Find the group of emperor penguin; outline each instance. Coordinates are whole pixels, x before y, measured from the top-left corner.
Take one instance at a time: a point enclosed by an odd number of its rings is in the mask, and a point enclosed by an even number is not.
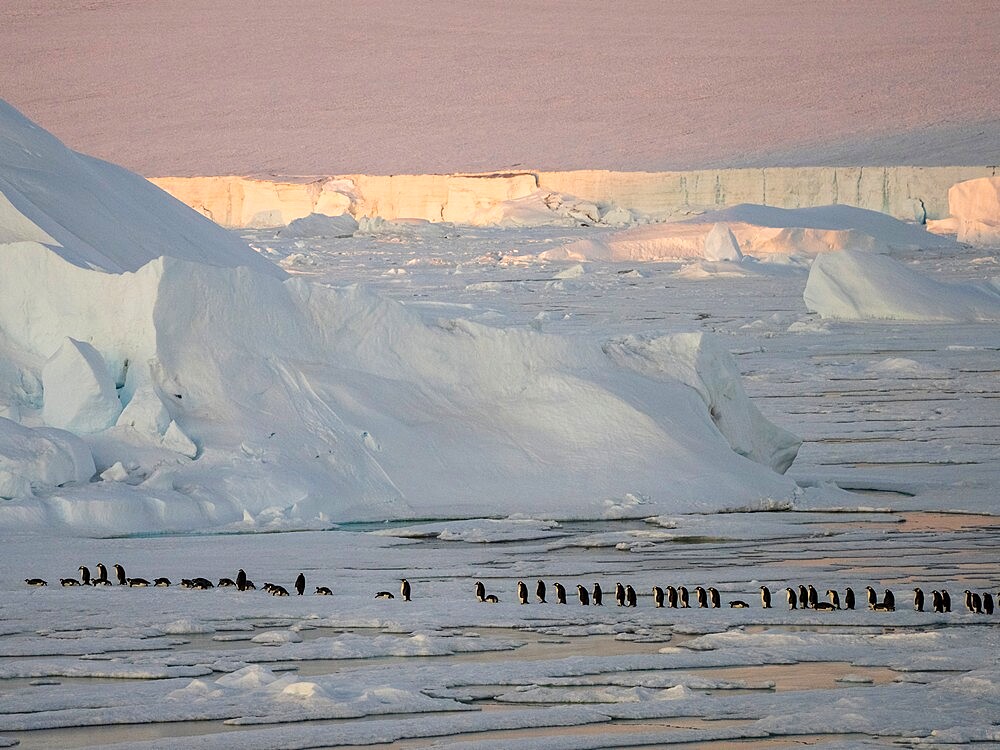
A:
[[[79,578],[59,578],[62,587],[71,587],[86,586],[91,587],[112,586],[116,581],[119,586],[134,588],[156,587],[161,588],[171,587],[172,583],[168,577],[157,577],[152,580],[136,577],[127,577],[124,567],[118,563],[112,566],[115,576],[114,581],[110,578],[106,566],[101,561],[96,565],[97,576],[93,577],[89,567],[82,565],[78,568]],[[219,579],[217,585],[205,577],[184,578],[180,579],[179,588],[204,590],[216,588],[235,588],[238,592],[256,590],[257,586],[248,577],[244,570],[240,569],[234,579],[225,577]],[[273,596],[290,596],[289,590],[283,586],[267,582],[263,584],[262,589]],[[292,587],[297,595],[304,595],[306,584],[305,574],[300,572],[296,578]],[[400,580],[400,598],[404,601],[411,601],[411,586],[408,580],[404,578]],[[25,585],[38,588],[48,586],[48,582],[41,578],[26,578]],[[332,595],[332,590],[326,586],[317,586],[314,594],[328,596]],[[387,591],[380,591],[375,594],[376,599],[393,599],[394,595]]]
[[[788,609],[826,611],[855,610],[855,593],[851,587],[847,587],[842,600],[838,590],[828,588],[825,600],[821,600],[814,585],[800,585],[796,588],[786,587],[785,592]],[[691,608],[690,591],[684,586],[652,587],[651,592],[655,608]],[[994,596],[989,592],[977,593],[967,589],[965,593],[965,605],[968,612],[991,615],[995,611]],[[894,593],[887,587],[880,598],[873,586],[865,586],[867,609],[877,612],[890,612],[896,610]],[[721,608],[721,597],[717,588],[697,586],[694,590],[697,608]],[[599,582],[595,582],[591,591],[581,584],[576,585],[578,602],[583,606],[603,606],[603,591]],[[617,582],[615,586],[615,601],[619,607],[637,607],[637,595],[634,587]],[[947,589],[931,591],[931,610],[936,613],[951,612],[951,600]],[[475,581],[475,595],[479,602],[498,604],[501,598],[495,594],[487,594],[483,581]],[[516,586],[517,601],[523,606],[529,603],[529,588],[525,582],[518,580]],[[535,585],[535,598],[538,603],[548,603],[546,582],[538,578]],[[924,612],[925,597],[921,588],[913,588],[913,610]],[[556,581],[553,585],[556,604],[567,604],[566,586]],[[762,609],[772,609],[772,595],[768,586],[759,586]],[[728,601],[729,608],[749,608],[748,603],[740,598]]]
[[[690,608],[690,591],[684,586],[669,586],[665,589],[655,585],[651,591],[655,607]],[[603,606],[603,590],[599,582],[595,582],[591,590],[580,584],[576,584],[577,598],[581,606]],[[721,596],[717,588],[697,586],[694,590],[697,606],[701,608],[721,608]],[[633,586],[616,581],[614,598],[618,607],[637,607],[638,596]],[[496,594],[487,594],[483,581],[475,581],[475,590],[477,601],[497,604],[500,600]],[[527,584],[523,581],[518,581],[516,585],[516,594],[518,602],[522,605],[529,604],[529,592]],[[535,598],[538,603],[548,603],[547,597],[548,589],[544,580],[538,579],[535,585]],[[552,584],[556,604],[567,604],[567,594],[565,586],[558,581]],[[732,600],[727,604],[732,608],[747,608],[747,603],[741,600]]]

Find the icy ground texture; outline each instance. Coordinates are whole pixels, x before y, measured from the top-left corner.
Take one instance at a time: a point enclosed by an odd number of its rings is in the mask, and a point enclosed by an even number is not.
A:
[[[1000,164],[1000,99],[997,95],[1000,19],[992,2],[809,3],[791,10],[784,1],[671,4],[642,0],[610,7],[600,0],[519,6],[426,2],[342,0],[332,14],[327,0],[299,0],[292,12],[284,5],[174,0],[170,14],[143,0],[117,2],[6,0],[0,5],[0,92],[70,145],[148,175],[418,173],[531,169],[608,169],[647,170],[728,166],[919,164]]]
[[[424,738],[446,748],[603,748],[746,739],[762,750],[782,740],[815,742],[818,747],[895,747],[999,741],[998,616],[973,615],[961,606],[962,589],[997,592],[995,519],[959,515],[775,512],[556,525],[522,519],[443,522],[412,527],[270,534],[89,540],[4,535],[3,624],[0,630],[0,742],[19,740],[24,748],[74,747],[255,749],[360,746]],[[286,585],[304,570],[308,595],[279,599],[258,591],[58,587],[56,579],[100,560],[122,563],[130,576],[233,576],[240,565],[254,581]],[[787,611],[781,587],[798,583],[859,592],[867,585],[895,590],[898,610],[892,613]],[[650,592],[653,585],[715,585],[721,592],[723,609],[653,609]],[[952,591],[951,614],[911,611],[912,586]],[[550,604],[516,604],[515,581],[524,579],[532,591],[537,578],[547,581]],[[573,595],[578,582],[590,589],[597,580],[605,590],[605,607],[581,607]],[[611,595],[616,580],[633,585],[639,595],[636,609],[617,608]],[[411,582],[413,601],[374,599],[376,590],[397,591],[402,576]],[[475,602],[475,580],[501,599],[496,605]],[[552,591],[557,580],[571,591],[570,604],[555,605]],[[19,582],[28,575],[44,575],[52,586],[34,590]],[[758,586],[774,591],[774,609],[760,609]],[[332,587],[333,597],[311,595],[320,585]],[[749,610],[726,607],[734,598],[750,603]]]

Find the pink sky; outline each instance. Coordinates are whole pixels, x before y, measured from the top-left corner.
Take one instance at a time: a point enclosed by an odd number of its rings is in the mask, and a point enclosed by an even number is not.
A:
[[[1000,2],[752,2],[713,4],[659,2],[416,2],[189,0],[4,0],[0,7],[0,95],[71,146],[148,175],[442,172],[505,169],[656,169],[779,164],[1000,163]]]

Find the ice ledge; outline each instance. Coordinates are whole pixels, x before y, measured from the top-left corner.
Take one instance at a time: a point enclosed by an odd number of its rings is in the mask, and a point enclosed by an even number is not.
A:
[[[356,218],[378,216],[388,220],[410,219],[478,225],[579,222],[621,223],[623,212],[656,219],[674,218],[743,203],[753,203],[783,208],[841,204],[879,211],[904,220],[923,222],[948,217],[948,189],[957,182],[1000,174],[1000,166],[865,166],[861,167],[788,167],[659,172],[621,172],[593,170],[550,172],[533,171],[440,175],[356,175],[271,178],[224,176],[152,178],[153,184],[225,227],[278,227],[315,213],[333,216],[348,212]]]

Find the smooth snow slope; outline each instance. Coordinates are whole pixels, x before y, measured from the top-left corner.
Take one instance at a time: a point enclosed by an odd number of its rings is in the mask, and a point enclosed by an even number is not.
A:
[[[6,102],[0,99],[0,244],[27,241],[58,248],[59,256],[77,265],[111,272],[134,271],[152,259],[164,255],[220,266],[245,266],[283,278],[284,272],[261,258],[244,243],[140,177],[117,166],[70,150],[53,136],[27,119]]]
[[[567,3],[337,2],[257,3],[180,1],[168,3],[8,0],[0,5],[0,89],[9,100],[71,145],[147,175],[413,173],[515,169],[664,169],[735,166],[1000,163],[1000,16],[995,3],[886,2],[670,4],[647,0],[611,6],[595,0]]]

